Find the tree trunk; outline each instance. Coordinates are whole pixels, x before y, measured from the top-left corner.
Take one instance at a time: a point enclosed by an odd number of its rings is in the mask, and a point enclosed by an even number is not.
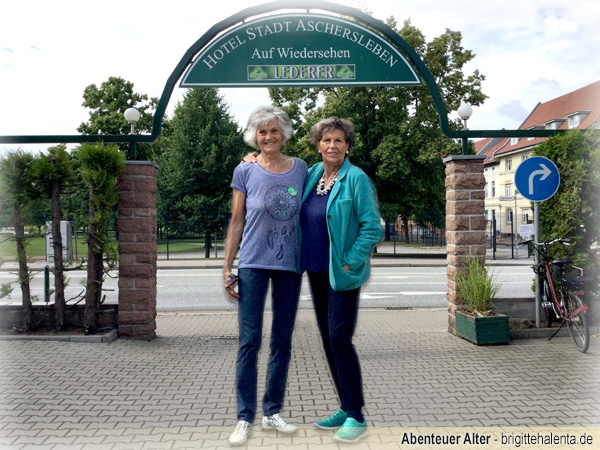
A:
[[[402,217],[402,221],[405,235],[405,242],[408,243],[410,242],[409,237],[409,233],[408,220],[406,217]]]
[[[98,296],[101,295],[102,283],[102,255],[100,243],[98,241],[97,230],[94,221],[94,208],[91,206],[92,202],[90,199],[89,221],[88,228],[88,252],[87,275],[85,301],[84,326],[86,333],[95,333],[97,327],[96,318],[96,314],[98,302]],[[98,267],[100,267],[100,271],[98,273]],[[93,197],[93,191],[90,196]]]
[[[390,221],[389,219],[385,219],[385,239],[386,241],[390,241],[391,240],[390,235]]]
[[[33,319],[33,312],[32,308],[30,287],[29,280],[29,272],[27,264],[25,245],[25,237],[24,228],[21,217],[21,211],[19,206],[13,206],[13,224],[15,231],[15,235],[17,247],[17,252],[19,267],[19,280],[22,296],[23,322],[22,330],[25,332],[29,332],[34,328]]]
[[[211,242],[211,235],[210,231],[207,230],[205,233],[205,258],[210,258]]]
[[[63,244],[61,232],[60,183],[55,181],[52,187],[51,201],[52,207],[52,230],[54,257],[55,296],[55,328],[58,332],[63,328],[64,324],[65,310],[65,296],[64,292],[65,286],[63,272]]]

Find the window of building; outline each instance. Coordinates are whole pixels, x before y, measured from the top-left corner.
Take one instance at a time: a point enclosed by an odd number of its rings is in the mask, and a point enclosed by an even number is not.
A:
[[[512,158],[507,158],[505,161],[505,170],[508,171],[512,170]]]
[[[492,181],[491,184],[491,195],[489,196],[493,197],[491,198],[496,197],[495,186],[495,181]]]
[[[511,209],[507,209],[505,213],[506,223],[509,224],[511,223],[512,210]]]
[[[505,195],[509,197],[513,194],[511,194],[512,190],[512,185],[508,184],[506,185],[505,186]]]
[[[486,182],[485,185],[484,190],[486,199],[488,196],[488,184],[490,183]]]
[[[568,118],[568,128],[570,129],[578,127],[580,124],[580,115],[575,115]]]
[[[531,211],[528,209],[523,209],[522,214],[523,214],[522,219],[522,223],[526,224],[527,222],[528,224],[531,219],[532,221]]]
[[[510,145],[515,145],[519,142],[519,138],[513,137],[510,141]]]
[[[530,155],[528,154],[524,154],[526,155],[522,155],[522,161],[524,161],[529,158]]]

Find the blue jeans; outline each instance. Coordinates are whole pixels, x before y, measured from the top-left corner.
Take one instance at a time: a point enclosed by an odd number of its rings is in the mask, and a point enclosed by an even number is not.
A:
[[[334,291],[329,282],[329,275],[325,273],[307,272],[309,280],[317,322],[330,371],[341,403],[341,408],[352,416],[360,417],[364,402],[361,370],[358,356],[352,341],[357,322],[360,288],[346,291]]]
[[[238,420],[245,420],[252,423],[256,412],[257,400],[257,362],[262,340],[263,316],[266,297],[270,279],[272,286],[272,304],[273,316],[271,333],[270,354],[267,370],[267,376],[263,407],[264,416],[278,413],[283,403],[291,351],[292,336],[298,305],[301,283],[301,274],[289,271],[261,269],[238,269],[240,298],[238,302],[239,346],[236,367],[236,380],[238,411]]]

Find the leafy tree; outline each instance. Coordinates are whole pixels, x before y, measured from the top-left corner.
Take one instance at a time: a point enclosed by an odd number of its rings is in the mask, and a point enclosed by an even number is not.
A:
[[[556,246],[552,249],[554,257],[570,257],[578,264],[588,264],[599,255],[591,250],[600,244],[600,133],[596,131],[585,131],[573,130],[549,139],[535,148],[534,154],[546,157],[555,163],[559,171],[561,178],[558,190],[550,199],[540,203],[540,238],[544,241],[554,238],[569,238],[572,242],[572,246]]]
[[[353,161],[371,177],[377,189],[381,210],[386,221],[395,221],[399,213],[405,222],[411,219],[422,225],[429,223],[443,228],[445,217],[445,169],[442,158],[448,155],[462,152],[459,144],[444,137],[439,128],[438,114],[427,86],[413,87],[396,86],[392,87],[330,87],[269,89],[273,102],[282,106],[299,126],[293,147],[296,156],[302,157],[310,164],[317,161],[318,156],[308,143],[308,130],[317,120],[332,115],[352,119],[358,135]],[[463,100],[475,106],[480,104],[487,98],[481,91],[481,83],[485,78],[476,70],[468,77],[463,71],[466,64],[474,58],[473,52],[462,47],[462,33],[449,30],[427,44],[423,34],[406,20],[400,30],[393,16],[387,22],[419,55],[432,74],[441,92],[448,110],[456,110]],[[458,119],[451,123],[451,127],[461,127]]]
[[[0,160],[0,189],[1,197],[11,210],[12,218],[12,225],[14,229],[19,267],[18,280],[21,289],[22,297],[23,319],[22,330],[27,332],[35,328],[32,306],[30,286],[30,273],[28,268],[26,252],[26,238],[22,216],[22,210],[36,194],[28,173],[34,160],[33,155],[22,150],[15,150],[7,153]]]
[[[82,179],[88,189],[89,212],[88,221],[88,255],[84,325],[86,332],[93,333],[97,330],[97,323],[96,312],[101,303],[105,256],[109,264],[116,259],[109,245],[108,224],[110,215],[118,200],[117,178],[125,170],[124,156],[115,145],[85,143],[76,150],[75,155],[80,164],[80,171]]]
[[[185,232],[191,230],[205,233],[206,245],[206,257],[210,257],[210,232],[225,225],[231,196],[230,182],[234,168],[239,163],[241,155],[247,152],[237,125],[230,116],[224,101],[216,89],[201,88],[189,90],[175,109],[173,118],[169,124],[170,134],[163,139],[164,151],[159,159],[158,192],[158,208],[160,217],[168,217],[171,221],[171,228],[178,232]]]
[[[90,117],[89,122],[80,125],[76,130],[84,134],[130,134],[130,126],[123,116],[126,109],[134,106],[140,113],[140,119],[135,128],[138,133],[150,132],[152,128],[153,115],[152,111],[156,109],[158,98],[149,98],[148,95],[134,92],[134,84],[119,77],[109,77],[109,79],[101,84],[99,88],[93,83],[85,88],[83,96],[84,100],[83,106],[90,109]],[[137,145],[138,159],[145,159],[149,154],[149,145]],[[120,150],[128,151],[129,143],[120,144]]]
[[[62,218],[61,203],[61,195],[65,188],[73,182],[73,175],[71,157],[66,149],[66,145],[62,144],[48,148],[48,154],[41,154],[33,163],[30,172],[31,177],[40,193],[45,197],[50,199],[52,212],[52,231],[54,258],[55,296],[56,315],[55,326],[56,330],[60,331],[64,325],[65,309],[65,285],[63,255],[63,244],[60,227]]]

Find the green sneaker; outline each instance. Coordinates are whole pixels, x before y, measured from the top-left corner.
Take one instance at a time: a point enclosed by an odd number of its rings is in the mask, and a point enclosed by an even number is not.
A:
[[[347,418],[347,413],[342,410],[343,409],[338,409],[334,414],[327,418],[316,422],[315,425],[317,427],[327,429],[338,428],[344,423]]]
[[[355,442],[364,437],[367,433],[366,421],[362,423],[359,422],[354,419],[349,417],[345,421],[339,430],[334,434],[334,440],[342,442]]]

